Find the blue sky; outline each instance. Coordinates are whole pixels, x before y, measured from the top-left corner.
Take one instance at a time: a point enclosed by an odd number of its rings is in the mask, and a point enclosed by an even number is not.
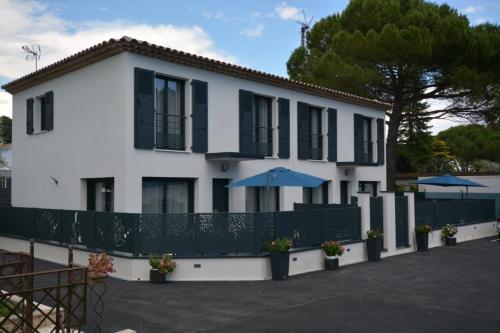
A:
[[[204,1],[199,0],[187,1],[144,0],[140,1],[99,1],[95,0],[81,1],[43,0],[35,1],[0,0],[0,11],[2,15],[0,22],[0,84],[32,71],[35,64],[25,61],[20,45],[33,43],[42,45],[41,67],[45,66],[55,61],[108,38],[126,35],[175,48],[236,63],[270,73],[286,76],[286,62],[290,54],[300,43],[299,25],[295,21],[302,16],[301,10],[305,9],[307,16],[314,16],[314,21],[329,14],[341,11],[347,4],[349,0],[334,0],[330,1],[310,0],[271,1],[267,0],[243,1],[232,0]],[[469,17],[472,23],[476,24],[487,20],[496,23],[500,22],[500,2],[491,0],[455,0],[447,2]],[[0,114],[9,114],[10,107],[7,94],[0,91]]]

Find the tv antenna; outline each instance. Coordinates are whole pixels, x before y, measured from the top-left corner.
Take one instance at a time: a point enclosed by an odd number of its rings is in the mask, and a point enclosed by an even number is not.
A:
[[[303,21],[295,21],[301,26],[300,30],[301,34],[301,47],[305,47],[306,36],[306,32],[310,29],[310,25],[312,21],[314,18],[314,16],[309,19],[309,21],[308,21],[304,10],[302,10],[303,16]]]
[[[39,58],[40,60],[41,54],[41,49],[39,45],[25,45],[21,47],[26,54],[26,60],[34,60],[35,62],[35,71],[37,71],[38,63]]]

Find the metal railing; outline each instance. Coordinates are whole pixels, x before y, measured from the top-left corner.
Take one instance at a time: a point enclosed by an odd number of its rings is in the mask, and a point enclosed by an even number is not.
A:
[[[362,162],[370,163],[374,161],[373,154],[373,150],[375,142],[367,140],[364,140],[363,145],[363,160]]]
[[[322,160],[323,158],[323,135],[321,134],[310,134],[310,154],[309,158],[315,160]]]
[[[268,156],[273,156],[273,129],[268,127],[255,127],[255,131],[254,142],[257,155],[258,154]]]
[[[183,150],[185,149],[185,121],[186,117],[178,115],[170,115],[162,113],[155,113],[156,139],[156,148],[162,149]]]
[[[322,240],[333,239],[341,241],[346,240],[360,239],[360,223],[359,207],[344,207],[336,209],[322,209],[303,211],[259,213],[204,213],[182,214],[144,214],[58,210],[33,208],[3,207],[0,211],[0,234],[14,237],[31,238],[57,245],[75,244],[93,251],[102,251],[127,254],[136,256],[152,253],[173,253],[180,256],[192,255],[197,256],[207,255],[262,254],[264,243],[279,237],[290,237],[296,242],[295,246],[318,246]]]

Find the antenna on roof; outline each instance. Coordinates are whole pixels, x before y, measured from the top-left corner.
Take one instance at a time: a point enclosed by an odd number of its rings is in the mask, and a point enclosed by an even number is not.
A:
[[[311,17],[308,22],[304,9],[303,11],[302,9],[303,17],[303,21],[297,21],[297,23],[301,26],[300,30],[301,36],[301,47],[305,47],[306,37],[306,32],[310,29],[310,25],[312,21],[314,18],[314,16]]]
[[[37,66],[39,58],[40,60],[41,54],[41,49],[39,45],[25,45],[21,47],[26,54],[26,60],[34,60],[35,62],[35,71],[37,71]]]

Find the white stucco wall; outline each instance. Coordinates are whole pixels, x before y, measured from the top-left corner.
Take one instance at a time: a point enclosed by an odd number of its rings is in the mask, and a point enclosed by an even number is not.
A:
[[[380,181],[379,190],[385,190],[385,166],[353,168],[348,174],[334,163],[326,161],[327,144],[324,138],[324,161],[303,161],[297,159],[297,102],[301,101],[324,108],[336,108],[338,112],[338,161],[354,161],[353,113],[358,113],[374,118],[383,118],[383,112],[372,109],[215,73],[130,53],[122,53],[16,94],[13,99],[13,137],[15,148],[13,159],[16,167],[13,173],[13,205],[23,207],[39,207],[69,209],[86,209],[86,188],[82,178],[115,177],[115,212],[142,212],[142,177],[170,177],[195,178],[195,212],[208,212],[212,211],[212,178],[226,178],[237,180],[275,167],[281,166],[331,180],[330,202],[340,202],[340,180],[351,181],[350,193],[357,193],[359,181]],[[238,90],[244,89],[273,98],[273,112],[277,115],[277,98],[290,98],[290,159],[277,159],[277,140],[275,140],[275,157],[259,160],[231,163],[227,172],[220,171],[222,162],[206,161],[204,154],[153,150],[139,150],[134,148],[134,67],[149,69],[165,75],[190,80],[195,79],[208,82],[208,152],[237,152],[239,148]],[[54,91],[54,131],[29,136],[25,133],[26,99],[38,96],[50,90]],[[302,188],[283,188],[281,192],[281,210],[291,210],[294,202],[302,202]],[[230,211],[245,211],[245,189],[230,189]],[[191,85],[186,83],[186,116],[191,114]],[[190,147],[190,119],[188,116],[186,127],[187,146]],[[326,135],[326,111],[323,124]],[[57,187],[50,177],[59,180]]]

